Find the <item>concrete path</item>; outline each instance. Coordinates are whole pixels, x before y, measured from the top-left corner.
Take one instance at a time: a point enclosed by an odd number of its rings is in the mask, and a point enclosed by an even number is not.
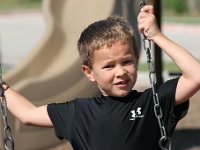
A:
[[[0,14],[0,44],[1,42],[0,48],[1,46],[2,60],[3,64],[7,64],[7,66],[13,67],[19,63],[38,43],[39,42],[41,37],[44,33],[45,29],[45,22],[44,20],[41,12],[27,12],[25,13],[20,13]]]

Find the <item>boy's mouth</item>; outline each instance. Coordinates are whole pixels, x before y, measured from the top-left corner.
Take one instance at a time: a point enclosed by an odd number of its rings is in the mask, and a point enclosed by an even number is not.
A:
[[[122,81],[117,82],[113,85],[115,85],[119,87],[125,87],[127,85],[128,81],[129,80],[124,80]]]

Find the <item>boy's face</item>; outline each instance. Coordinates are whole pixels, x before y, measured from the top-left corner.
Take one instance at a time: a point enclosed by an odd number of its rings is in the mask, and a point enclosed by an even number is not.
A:
[[[102,49],[94,51],[93,58],[93,67],[91,70],[90,68],[86,66],[82,66],[83,71],[89,79],[90,80],[97,83],[99,88],[104,96],[108,96],[123,97],[129,94],[135,84],[137,77],[137,59],[133,53],[133,49],[131,44],[124,44],[124,45],[119,42],[114,44],[110,47],[108,47],[104,46]]]

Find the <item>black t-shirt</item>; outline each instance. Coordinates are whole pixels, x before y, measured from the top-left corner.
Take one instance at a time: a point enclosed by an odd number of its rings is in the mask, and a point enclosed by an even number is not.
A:
[[[57,137],[61,139],[65,138],[69,140],[75,150],[158,150],[158,143],[160,136],[160,131],[158,123],[154,113],[154,106],[151,89],[148,89],[143,92],[138,92],[134,90],[127,96],[122,98],[111,97],[102,95],[98,97],[86,98],[78,98],[69,102],[57,104],[48,104],[48,112],[54,126]],[[160,104],[162,108],[164,123],[168,134],[170,137],[178,121],[186,114],[188,107],[188,101],[178,106],[174,106],[176,86],[178,79],[173,79],[160,86],[157,91],[159,96]]]

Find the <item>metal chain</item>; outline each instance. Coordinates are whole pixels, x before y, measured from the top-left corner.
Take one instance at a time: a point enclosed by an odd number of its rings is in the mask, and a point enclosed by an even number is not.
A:
[[[161,136],[160,140],[159,141],[159,146],[161,150],[171,150],[171,141],[169,137],[167,137],[166,131],[163,120],[163,115],[158,95],[156,91],[155,84],[156,86],[156,76],[154,68],[152,61],[151,54],[151,41],[144,36],[143,42],[144,44],[144,49],[146,53],[147,59],[148,68],[149,72],[149,78],[152,90],[153,95],[154,107],[154,112],[158,122],[160,130]],[[165,142],[166,143],[168,143],[169,147],[167,148],[164,147]]]
[[[2,69],[1,62],[0,63],[0,107],[1,113],[3,124],[3,141],[5,150],[14,150],[14,141],[12,135],[11,129],[8,123],[8,118],[7,107],[6,98],[4,94],[3,85],[2,73]]]
[[[3,124],[4,124],[3,133],[4,137],[3,138],[4,144],[4,148],[7,150],[14,150],[14,141],[12,137],[12,134],[11,129],[8,123],[7,107],[5,96],[4,96],[0,98],[1,99],[0,106],[1,104],[1,109]]]
[[[161,109],[159,98],[157,93],[156,90],[155,86],[157,81],[156,80],[156,76],[154,66],[152,62],[151,51],[151,42],[143,33],[143,39],[144,49],[146,53],[147,58],[147,62],[149,73],[149,78],[152,90],[153,96],[154,108],[154,112],[158,122],[160,130],[161,136],[160,140],[159,141],[159,146],[161,150],[171,150],[171,141],[169,137],[167,137],[166,130],[164,125],[163,118],[162,107]],[[145,0],[141,0],[139,5],[140,5],[141,9],[145,4]],[[168,144],[168,148],[167,148],[164,146],[167,142]]]

